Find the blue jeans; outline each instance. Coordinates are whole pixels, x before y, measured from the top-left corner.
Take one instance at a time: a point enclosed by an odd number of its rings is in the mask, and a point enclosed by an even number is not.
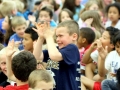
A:
[[[120,89],[117,85],[117,83],[111,80],[106,79],[102,81],[102,86],[101,84],[102,90],[120,90]]]

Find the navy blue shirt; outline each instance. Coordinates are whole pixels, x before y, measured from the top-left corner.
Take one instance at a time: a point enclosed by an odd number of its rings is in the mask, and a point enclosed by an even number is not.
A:
[[[42,61],[47,62],[47,69],[51,70],[54,74],[54,77],[56,85],[55,87],[57,87],[53,90],[80,90],[80,88],[78,88],[78,85],[80,85],[80,80],[78,81],[76,81],[76,77],[78,76],[78,73],[80,78],[80,72],[79,74],[77,70],[78,68],[79,66],[80,68],[80,63],[78,67],[78,63],[80,60],[79,52],[77,47],[75,46],[77,45],[71,44],[70,44],[65,47],[61,49],[59,49],[59,52],[62,54],[63,60],[58,62],[53,61],[49,59],[49,55],[47,50],[45,50],[43,51],[44,59],[44,60]]]

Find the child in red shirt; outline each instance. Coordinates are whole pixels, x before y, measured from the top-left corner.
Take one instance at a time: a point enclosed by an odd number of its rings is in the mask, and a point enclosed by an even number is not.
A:
[[[7,75],[9,79],[15,81],[17,85],[18,86],[12,86],[10,85],[4,88],[2,87],[0,87],[0,90],[28,90],[29,86],[28,85],[28,78],[31,72],[36,69],[37,63],[35,58],[32,53],[31,53],[28,51],[23,51],[19,52],[19,53],[15,51],[15,44],[13,39],[12,41],[10,41],[8,45],[6,51],[7,61],[6,65],[7,63]]]
[[[91,28],[85,27],[83,28],[81,28],[80,31],[80,36],[77,43],[79,49],[84,48],[84,50],[80,52],[80,54],[81,58],[80,56],[81,64],[81,73],[84,74],[85,66],[86,65],[82,62],[82,58],[87,49],[90,47],[91,43],[93,43],[95,39],[95,33]]]

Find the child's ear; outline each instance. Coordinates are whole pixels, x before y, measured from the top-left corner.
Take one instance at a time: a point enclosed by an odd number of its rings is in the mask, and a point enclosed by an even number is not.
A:
[[[82,43],[85,43],[86,42],[86,38],[83,38],[82,41]]]
[[[12,28],[12,29],[15,33],[15,28],[13,27]]]
[[[77,40],[78,36],[75,32],[73,35],[73,40]]]

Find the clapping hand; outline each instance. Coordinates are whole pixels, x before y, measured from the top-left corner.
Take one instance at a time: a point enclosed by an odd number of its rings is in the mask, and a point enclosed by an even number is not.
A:
[[[14,40],[11,40],[8,44],[7,48],[6,49],[6,56],[11,58],[14,53],[15,53],[15,48],[14,50],[15,44]]]

